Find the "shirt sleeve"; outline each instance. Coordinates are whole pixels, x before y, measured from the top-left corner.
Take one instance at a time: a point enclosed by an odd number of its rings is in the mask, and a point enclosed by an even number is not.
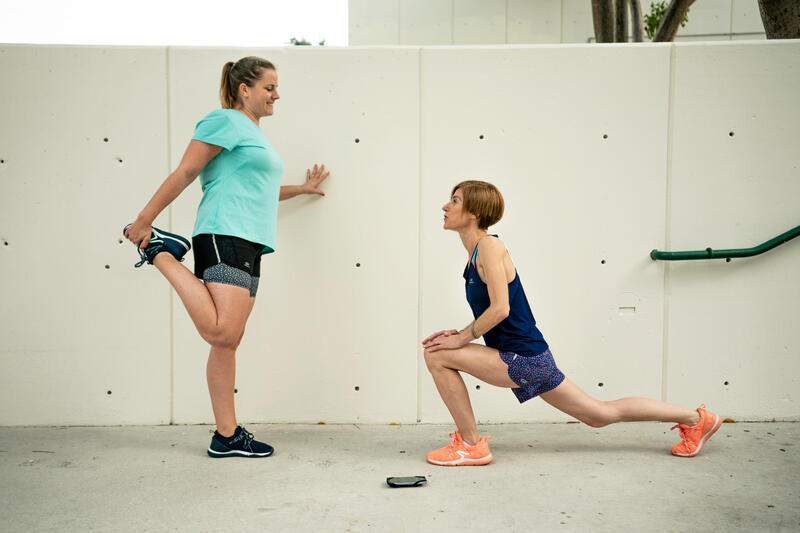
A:
[[[194,134],[192,139],[218,146],[230,151],[237,145],[239,134],[233,122],[229,116],[220,110],[216,110],[211,112],[196,125]]]

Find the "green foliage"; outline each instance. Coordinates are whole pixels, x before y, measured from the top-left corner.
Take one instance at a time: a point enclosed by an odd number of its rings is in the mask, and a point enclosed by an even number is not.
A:
[[[651,2],[650,7],[650,13],[644,15],[643,19],[645,32],[647,33],[649,39],[653,38],[663,18],[667,5],[665,1],[661,1],[659,2]],[[685,13],[680,27],[684,27],[688,21],[688,16],[689,8]]]
[[[304,38],[298,39],[293,37],[292,39],[291,37],[289,44],[297,46],[309,46],[313,44],[309,42]],[[324,39],[318,43],[319,46],[323,46],[325,45],[325,41]]]

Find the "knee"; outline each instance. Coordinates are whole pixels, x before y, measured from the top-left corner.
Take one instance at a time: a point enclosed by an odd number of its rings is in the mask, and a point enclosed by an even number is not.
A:
[[[425,360],[428,370],[432,372],[437,369],[442,367],[442,358],[440,352],[435,351],[431,351],[426,348],[424,352],[424,356]]]
[[[242,338],[242,333],[235,333],[223,330],[217,330],[203,335],[203,337],[212,347],[231,350],[237,350]]]
[[[614,406],[606,402],[599,402],[598,408],[595,411],[580,418],[580,421],[589,426],[595,428],[601,428],[619,421],[619,417]]]

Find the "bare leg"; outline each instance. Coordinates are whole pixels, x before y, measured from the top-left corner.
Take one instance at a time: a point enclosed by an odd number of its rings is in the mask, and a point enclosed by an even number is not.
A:
[[[565,413],[593,427],[601,427],[617,422],[650,421],[675,422],[694,426],[699,420],[699,415],[697,411],[656,400],[645,398],[625,398],[606,402],[598,400],[590,396],[573,382],[567,378],[556,388],[540,395],[546,402]]]
[[[207,378],[210,396],[218,432],[224,436],[232,435],[237,425],[235,414],[234,390],[235,384],[236,350],[242,338],[247,320],[253,307],[255,299],[249,296],[249,290],[241,287],[218,283],[205,284],[195,277],[193,273],[167,253],[161,253],[156,256],[153,263],[169,281],[183,302],[199,333],[211,346],[207,367]]]
[[[249,293],[246,289],[225,285],[234,289],[240,293],[238,297],[233,297],[233,302],[224,294],[212,294],[211,287],[213,283],[206,285],[169,253],[159,253],[152,262],[167,279],[178,294],[201,336],[211,345],[221,344],[226,345],[237,344],[250,311]],[[224,302],[219,299],[224,298]]]
[[[237,426],[235,411],[235,399],[234,392],[235,388],[236,350],[244,333],[244,326],[235,347],[223,346],[212,346],[210,352],[207,364],[207,379],[217,430],[222,435],[228,437],[233,435]],[[215,283],[209,283],[209,290],[214,291],[224,290],[227,286]],[[256,298],[249,298],[248,317]]]
[[[471,344],[456,350],[425,351],[425,359],[438,391],[449,411],[464,441],[468,444],[475,444],[480,438],[468,392],[459,371],[465,371],[493,385],[512,388],[518,386],[508,377],[507,366],[500,358],[498,351],[481,345]]]

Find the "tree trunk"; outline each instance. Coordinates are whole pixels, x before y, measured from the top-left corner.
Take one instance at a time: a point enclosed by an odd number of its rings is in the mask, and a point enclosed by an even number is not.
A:
[[[632,28],[632,38],[633,42],[643,42],[644,29],[643,28],[643,21],[640,0],[629,0],[630,4],[630,20]]]
[[[768,39],[793,39],[800,38],[800,2],[797,0],[759,0],[758,3],[761,16]]]
[[[693,3],[692,0],[671,0],[665,11],[663,18],[659,26],[653,39],[653,42],[669,42],[673,41],[676,35],[685,14],[689,6]]]
[[[629,0],[615,0],[615,42],[627,42],[628,38],[628,4]]]
[[[592,0],[592,11],[596,42],[601,43],[605,43],[614,42],[614,0]]]

